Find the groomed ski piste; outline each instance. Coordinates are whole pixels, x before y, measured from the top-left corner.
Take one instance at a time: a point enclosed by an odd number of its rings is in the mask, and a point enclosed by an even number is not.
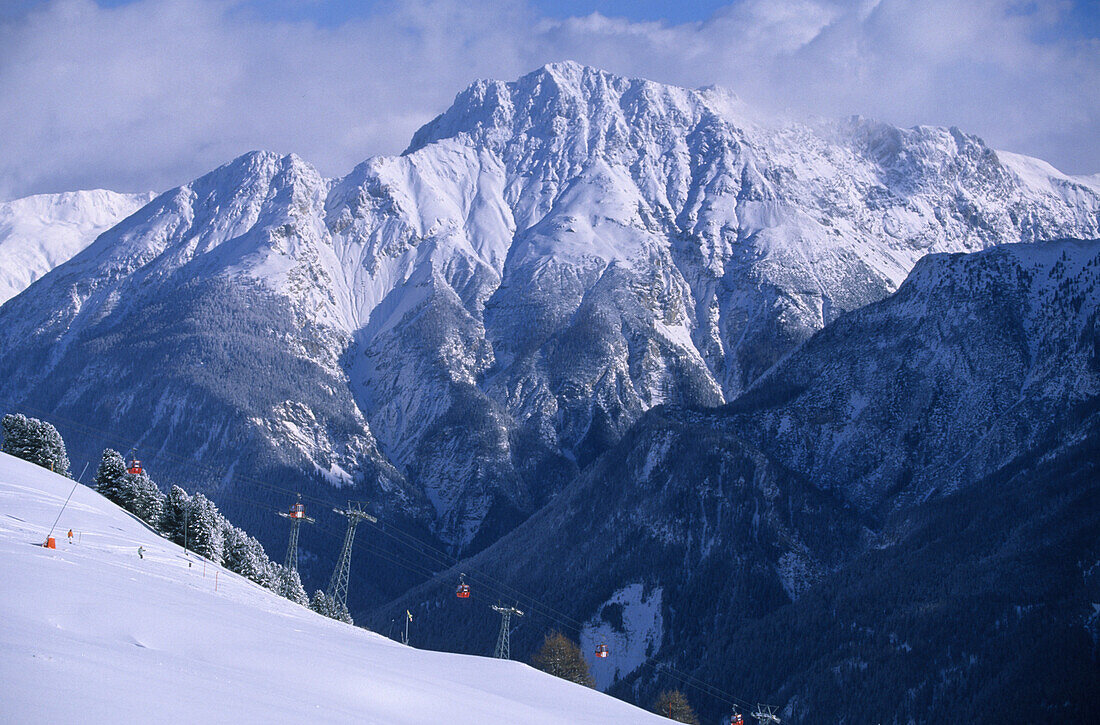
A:
[[[668,721],[596,691],[545,674],[519,662],[420,650],[315,614],[160,537],[135,518],[83,484],[77,486],[55,529],[56,550],[41,546],[74,481],[10,456],[0,453],[0,720],[13,723],[46,722],[138,723],[163,722],[301,723],[305,722],[406,723],[656,723]]]

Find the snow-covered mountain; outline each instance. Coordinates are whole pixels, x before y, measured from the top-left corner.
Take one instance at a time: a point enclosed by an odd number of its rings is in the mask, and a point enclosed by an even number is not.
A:
[[[5,721],[146,723],[152,721],[377,723],[383,725],[431,723],[658,723],[657,716],[597,692],[542,673],[518,662],[419,650],[313,613],[156,535],[134,517],[81,484],[61,512],[74,482],[6,454],[0,454],[0,556],[5,580],[0,592],[0,688]],[[40,547],[57,515],[57,549]]]
[[[976,254],[932,255],[921,260],[896,295],[842,317],[819,333],[727,409],[747,439],[793,470],[801,471],[821,489],[833,490],[856,509],[879,516],[912,502],[947,493],[990,474],[1021,453],[1034,449],[1082,405],[1100,394],[1100,241],[1065,240],[1024,245],[1007,245]]]
[[[0,305],[23,290],[35,280],[56,266],[66,261],[93,241],[98,234],[114,225],[152,199],[154,194],[124,194],[103,190],[91,190],[32,196],[0,203]]]
[[[572,63],[559,62],[512,82],[480,81],[458,95],[452,107],[418,132],[403,155],[370,159],[341,179],[325,179],[298,157],[253,152],[158,198],[0,310],[0,376],[22,382],[0,402],[90,422],[148,450],[170,452],[161,469],[259,496],[233,476],[244,470],[345,498],[349,486],[392,515],[403,515],[458,549],[479,549],[523,520],[615,441],[650,407],[662,403],[708,406],[730,401],[826,322],[894,292],[918,259],[928,252],[974,251],[1002,243],[1100,235],[1100,188],[1092,178],[1068,177],[1034,159],[999,153],[959,129],[893,127],[860,119],[810,125],[761,123],[732,94],[714,89],[689,90],[621,77]],[[213,464],[216,474],[180,463],[187,458]]]
[[[663,406],[649,412],[552,501],[492,546],[372,614],[377,622],[412,606],[429,641],[453,643],[455,631],[479,632],[489,624],[483,614],[445,608],[459,572],[488,587],[502,581],[543,598],[534,612],[589,644],[612,642],[610,691],[645,703],[665,683],[661,667],[670,666],[741,697],[786,704],[786,722],[900,722],[993,717],[997,712],[1046,712],[1060,721],[1087,722],[1095,687],[1096,597],[1100,589],[1100,281],[1100,241],[1059,240],[923,258],[895,294],[834,320],[729,405],[708,410]],[[1071,665],[1039,657],[1022,643],[1043,641],[1072,659]],[[517,636],[517,652],[538,646],[537,626]],[[704,709],[717,717],[722,703],[711,691]]]

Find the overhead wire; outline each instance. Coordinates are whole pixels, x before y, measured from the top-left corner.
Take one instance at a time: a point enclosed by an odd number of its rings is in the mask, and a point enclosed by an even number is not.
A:
[[[371,521],[367,518],[367,523],[380,533],[445,569],[437,570],[424,564],[411,561],[393,552],[385,550],[368,542],[362,545],[374,556],[428,579],[436,578],[443,570],[453,568],[462,563],[459,558],[382,521]],[[237,496],[225,490],[227,484],[234,481],[248,483],[256,487],[311,501],[325,508],[332,507],[332,501],[284,487],[229,469],[221,469],[169,451],[162,445],[150,460],[164,459],[216,476],[223,484],[214,490],[219,498],[231,499],[240,504],[276,513],[281,510],[261,502]],[[471,587],[471,598],[483,599],[480,588],[488,589],[500,601],[511,600],[528,611],[569,629],[584,630],[584,623],[477,569],[470,568],[464,574],[479,587]],[[697,677],[666,664],[647,660],[638,667],[660,670],[686,685],[728,704],[749,708],[753,705]],[[79,422],[54,413],[38,410],[31,406],[19,406],[34,414],[60,421],[86,438],[125,445],[129,440],[101,428],[94,429]],[[316,530],[342,541],[344,534],[316,522]],[[141,441],[140,436],[127,450],[133,452]]]

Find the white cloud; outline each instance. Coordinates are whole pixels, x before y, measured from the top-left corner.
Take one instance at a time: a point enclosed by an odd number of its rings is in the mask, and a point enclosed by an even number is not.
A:
[[[594,16],[556,20],[542,17],[522,0],[496,0],[475,5],[457,0],[412,0],[381,5],[371,15],[332,28],[270,20],[233,0],[144,0],[107,10],[88,0],[58,0],[0,29],[0,196],[100,186],[123,190],[160,189],[183,182],[247,150],[258,147],[297,153],[331,175],[342,173],[371,154],[400,152],[419,125],[445,109],[455,94],[477,77],[511,79],[548,61],[570,58],[620,73],[693,86],[715,84],[728,87],[764,110],[837,115],[860,113],[903,125],[922,123],[953,124],[986,137],[994,145],[1044,157],[1071,172],[1100,172],[1100,43],[1056,36],[1064,7],[1050,3],[1027,6],[1013,0],[947,1],[741,0],[702,22],[677,25]]]

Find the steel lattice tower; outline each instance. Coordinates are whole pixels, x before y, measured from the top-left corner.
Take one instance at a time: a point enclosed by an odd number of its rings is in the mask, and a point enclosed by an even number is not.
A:
[[[768,705],[758,704],[755,712],[751,715],[762,725],[769,723],[774,723],[774,725],[778,725],[781,721],[779,717],[774,712],[774,708]]]
[[[305,515],[304,507],[301,503],[301,495],[299,494],[297,503],[291,507],[289,512],[279,512],[279,516],[289,519],[291,523],[290,537],[283,567],[290,571],[297,571],[298,555],[298,540],[300,524],[303,520],[311,524],[316,523],[314,519]]]
[[[523,616],[523,612],[514,607],[504,607],[497,605],[493,605],[492,609],[500,613],[502,618],[501,623],[501,627],[493,657],[504,659],[510,659],[510,618],[513,616]]]
[[[377,523],[377,519],[364,511],[358,503],[349,502],[346,510],[335,509],[333,511],[348,518],[348,527],[342,549],[327,590],[326,594],[330,601],[336,601],[340,608],[346,608],[346,601],[350,567],[351,554],[355,531],[357,524],[364,519]]]

